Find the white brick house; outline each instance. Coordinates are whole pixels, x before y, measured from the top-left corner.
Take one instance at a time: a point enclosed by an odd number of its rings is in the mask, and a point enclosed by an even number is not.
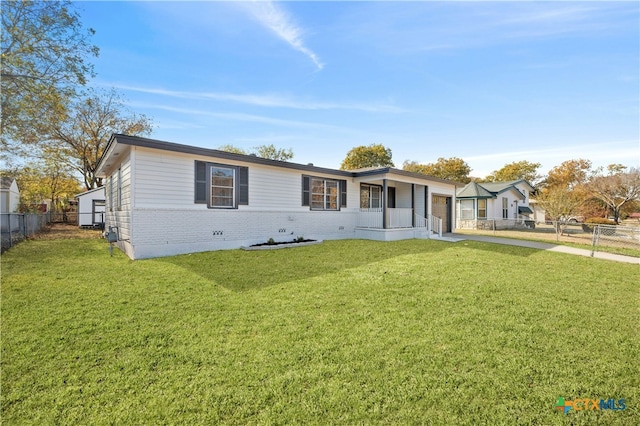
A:
[[[277,241],[289,241],[298,237],[322,240],[356,238],[391,240],[411,238],[427,238],[456,228],[453,210],[457,183],[392,168],[381,168],[346,171],[266,159],[258,157],[117,134],[112,136],[98,165],[98,176],[105,179],[106,227],[116,229],[118,236],[117,246],[133,259],[166,256],[193,252],[238,248],[266,242],[270,237]]]

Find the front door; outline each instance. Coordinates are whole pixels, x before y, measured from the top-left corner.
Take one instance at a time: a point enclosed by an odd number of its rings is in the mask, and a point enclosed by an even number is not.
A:
[[[442,232],[451,232],[451,197],[449,197],[438,195],[432,195],[432,216],[439,217],[442,221]]]

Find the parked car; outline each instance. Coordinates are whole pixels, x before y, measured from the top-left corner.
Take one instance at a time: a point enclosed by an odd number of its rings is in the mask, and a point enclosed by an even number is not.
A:
[[[580,223],[584,222],[585,218],[584,216],[561,216],[560,219],[561,222],[571,223],[573,224]]]

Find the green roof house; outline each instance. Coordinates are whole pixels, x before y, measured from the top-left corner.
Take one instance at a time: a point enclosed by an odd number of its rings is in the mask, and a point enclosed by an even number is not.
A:
[[[529,204],[531,191],[535,190],[530,183],[523,179],[513,181],[480,183],[476,182],[471,182],[456,192],[456,222],[459,229],[490,229],[494,227],[501,229],[525,226],[534,226],[530,216],[533,212]]]

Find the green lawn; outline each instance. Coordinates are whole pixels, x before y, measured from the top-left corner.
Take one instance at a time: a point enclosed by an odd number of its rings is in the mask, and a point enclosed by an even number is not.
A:
[[[1,331],[2,358],[1,401],[3,424],[560,424],[640,424],[639,326],[640,322],[640,269],[635,265],[509,246],[470,242],[451,243],[425,240],[380,243],[356,240],[326,242],[320,245],[273,251],[222,251],[132,262],[117,250],[110,258],[105,240],[45,240],[24,242],[2,256]],[[553,408],[558,398],[625,399],[627,409],[620,411],[570,411],[566,416]]]

